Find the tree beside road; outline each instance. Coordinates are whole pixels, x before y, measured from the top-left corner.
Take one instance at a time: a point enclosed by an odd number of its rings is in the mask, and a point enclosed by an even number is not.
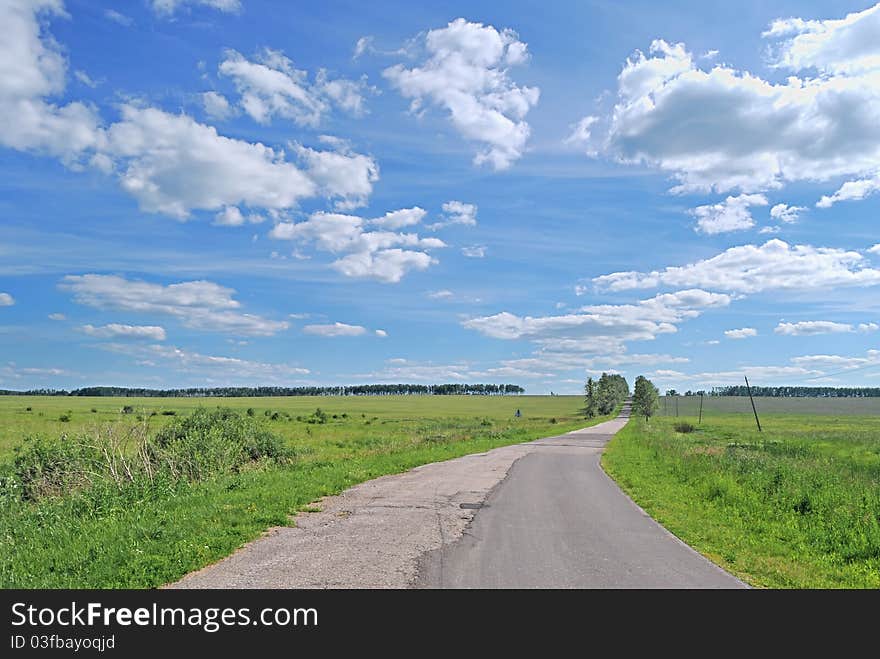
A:
[[[659,407],[659,393],[657,389],[650,380],[640,375],[635,379],[632,407],[634,413],[645,417],[646,423]]]

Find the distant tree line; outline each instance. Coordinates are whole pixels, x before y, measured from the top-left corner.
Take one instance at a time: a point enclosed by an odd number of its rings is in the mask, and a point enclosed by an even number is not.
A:
[[[88,387],[71,390],[39,389],[24,391],[0,390],[0,395],[69,396],[121,397],[270,397],[293,396],[368,396],[391,395],[515,395],[524,393],[525,389],[520,386],[512,384],[440,384],[430,385],[408,384],[373,384],[363,385],[327,387],[308,386],[296,387],[226,387],[171,389],[155,389],[120,387]]]
[[[785,386],[770,387],[764,386],[750,386],[753,396],[768,397],[821,397],[844,398],[880,397],[880,387],[819,387]],[[748,396],[748,390],[743,384],[734,386],[716,387],[712,389],[709,395],[718,396]]]
[[[594,381],[592,377],[588,378],[585,388],[585,413],[588,418],[592,418],[596,416],[609,414],[629,396],[629,387],[624,377],[618,374],[608,374],[603,372],[598,381]]]

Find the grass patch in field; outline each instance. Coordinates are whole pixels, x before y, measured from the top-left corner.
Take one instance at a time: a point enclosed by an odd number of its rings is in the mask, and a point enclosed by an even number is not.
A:
[[[676,418],[654,418],[648,425],[634,418],[609,444],[603,458],[603,467],[646,511],[680,538],[733,573],[756,586],[806,588],[880,588],[880,436],[876,417],[841,416],[773,415],[764,416],[764,433],[758,433],[749,414],[716,414],[691,434],[676,433]]]
[[[0,419],[9,419],[49,443],[60,437],[93,436],[101,426],[122,433],[135,426],[138,415],[151,440],[170,452],[169,443],[181,448],[176,464],[189,465],[184,474],[148,482],[141,478],[120,489],[113,479],[103,479],[41,496],[34,504],[9,491],[0,511],[0,586],[28,588],[87,587],[137,588],[159,586],[223,557],[271,526],[289,524],[291,515],[323,496],[335,494],[361,481],[424,464],[567,431],[602,421],[607,417],[586,421],[579,413],[581,397],[565,397],[392,396],[386,397],[235,399],[125,399],[126,414],[118,398],[0,398]],[[283,467],[264,460],[242,462],[227,459],[226,444],[212,445],[210,431],[200,438],[177,432],[199,406],[206,409],[199,414],[215,414],[218,404],[238,411],[237,418],[258,424],[296,454],[294,461]],[[73,409],[72,421],[61,427],[56,420],[60,410]],[[8,470],[15,444],[4,427]],[[45,417],[26,416],[25,407],[46,411]],[[181,444],[158,440],[169,435],[183,440]],[[175,415],[162,415],[163,410],[175,410]],[[518,407],[524,416],[513,418]]]

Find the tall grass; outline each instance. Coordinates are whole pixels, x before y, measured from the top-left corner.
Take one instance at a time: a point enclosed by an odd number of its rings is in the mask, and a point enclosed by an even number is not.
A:
[[[63,435],[55,439],[29,438],[15,452],[15,457],[1,482],[6,500],[17,497],[28,502],[38,502],[47,498],[65,496],[97,488],[121,490],[130,486],[148,487],[159,481],[197,481],[239,470],[251,463],[266,461],[282,464],[292,459],[294,453],[279,437],[247,417],[228,409],[219,408],[215,410],[199,409],[186,418],[176,419],[151,437],[145,422],[129,426],[105,425],[75,436]]]
[[[880,587],[880,445],[875,419],[825,419],[805,417],[768,417],[764,434],[751,430],[748,418],[726,416],[705,423],[698,431],[686,434],[674,431],[675,419],[657,419],[648,424],[633,420],[610,444],[602,465],[650,514],[689,544],[755,585],[774,587]]]

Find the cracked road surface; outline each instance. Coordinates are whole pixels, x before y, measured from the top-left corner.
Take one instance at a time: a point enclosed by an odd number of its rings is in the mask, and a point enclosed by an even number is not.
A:
[[[275,528],[222,561],[186,576],[170,588],[310,588],[587,587],[743,587],[742,583],[687,547],[644,513],[601,470],[598,459],[605,444],[627,421],[627,411],[621,417],[583,430],[428,465],[369,481],[320,502],[321,512],[298,514],[295,527]]]

